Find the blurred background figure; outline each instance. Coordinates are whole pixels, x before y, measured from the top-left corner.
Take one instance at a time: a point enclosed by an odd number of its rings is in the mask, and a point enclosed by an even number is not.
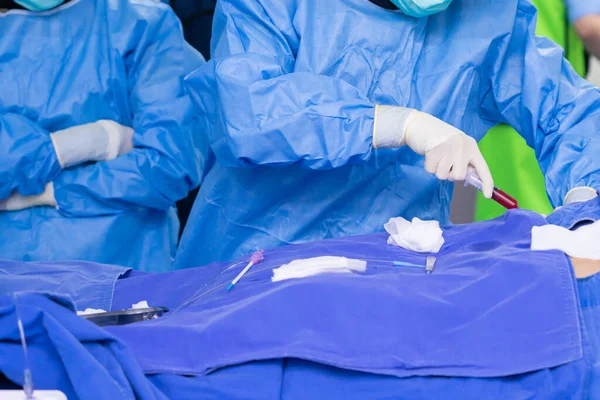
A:
[[[536,211],[543,214],[550,214],[553,209],[547,197],[545,182],[533,149],[529,147],[523,138],[513,129],[506,125],[499,125],[491,130],[479,144],[495,180],[496,185],[518,199],[520,207]],[[582,38],[589,50],[600,49],[600,16],[593,13],[600,13],[600,0],[532,0],[538,9],[537,34],[549,38],[561,46],[565,51],[565,56],[578,74],[585,77],[587,64],[585,51]],[[475,213],[475,220],[493,219],[506,211],[498,204],[486,200],[481,194],[477,194]],[[462,214],[469,211],[468,201],[460,201],[465,208],[457,211]],[[569,17],[575,24],[575,29],[569,22]]]
[[[569,14],[569,19],[574,26],[576,32],[583,42],[587,50],[596,58],[600,58],[600,0],[566,0]]]
[[[147,271],[164,271],[170,268],[177,243],[179,226],[174,204],[199,184],[199,153],[192,143],[192,134],[198,122],[183,86],[183,76],[204,63],[203,57],[184,41],[180,23],[169,7],[153,1],[99,0],[0,0],[0,77],[3,87],[0,97],[0,251],[4,260],[83,260],[127,266]]]

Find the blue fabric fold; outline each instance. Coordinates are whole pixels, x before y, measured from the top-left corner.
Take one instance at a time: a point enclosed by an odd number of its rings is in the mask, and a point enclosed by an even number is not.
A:
[[[21,262],[0,260],[0,294],[23,291],[35,291],[56,293],[65,296],[69,296],[80,311],[89,308],[111,310],[114,288],[116,280],[131,269],[122,267],[79,261]]]
[[[166,400],[167,398],[148,381],[125,345],[100,328],[75,314],[73,305],[67,297],[23,292],[0,296],[0,371],[13,382],[23,386],[24,359],[17,322],[17,307],[23,324],[34,385],[36,389],[54,390],[58,389],[64,392],[70,400],[85,399],[131,399]]]
[[[248,399],[303,399],[436,398],[487,399],[600,399],[600,275],[575,282],[566,256],[553,252],[529,253],[531,227],[547,223],[537,214],[515,210],[494,221],[446,228],[445,241],[432,276],[420,270],[390,266],[392,261],[422,262],[426,256],[386,245],[384,234],[317,242],[267,251],[264,262],[254,267],[229,294],[224,291],[227,284],[243,268],[247,260],[164,274],[128,274],[116,284],[112,309],[127,308],[136,301],[146,300],[153,306],[167,306],[174,311],[161,319],[105,330],[73,314],[76,306],[96,307],[99,291],[127,269],[80,262],[58,263],[1,263],[0,293],[4,293],[8,281],[14,294],[0,296],[0,373],[22,386],[23,356],[16,323],[15,298],[24,323],[36,389],[61,389],[72,399]],[[292,259],[329,254],[368,259],[366,275],[328,275],[276,283],[270,282],[271,269]],[[436,365],[441,375],[455,368],[460,376],[413,376],[427,373],[425,369],[410,369],[411,356],[423,360],[435,345],[439,361],[451,356],[456,365]],[[394,342],[400,345],[384,356],[402,355],[406,376],[391,371],[364,372],[380,361],[376,347]],[[245,354],[211,373],[182,376],[184,372],[212,371],[222,355],[231,356],[236,350]],[[328,350],[327,359],[316,362],[300,351],[315,343],[313,350]],[[277,345],[285,345],[272,360],[252,352]],[[359,369],[334,362],[356,360],[364,353],[372,356]],[[47,295],[17,292],[24,289],[62,293]],[[278,333],[288,337],[276,343]],[[413,354],[404,350],[412,345]],[[463,337],[454,341],[453,333]]]
[[[567,258],[560,252],[530,252],[531,227],[547,223],[538,214],[516,210],[497,220],[448,228],[444,234],[446,242],[437,257],[434,273],[428,276],[421,269],[394,267],[392,261],[400,260],[424,265],[426,256],[388,245],[384,234],[329,240],[266,251],[264,262],[256,266],[228,293],[226,287],[247,263],[245,259],[231,265],[218,264],[179,274],[179,281],[170,279],[168,274],[119,282],[115,300],[118,307],[145,299],[153,306],[173,305],[189,295],[181,305],[159,320],[107,329],[130,345],[145,373],[205,374],[218,369],[252,361],[292,357],[350,370],[397,376],[447,376],[492,377],[520,374],[573,362],[583,356],[574,276]],[[271,283],[272,269],[296,259],[323,255],[342,256],[367,260],[367,272],[360,275],[328,274],[296,280]],[[168,301],[168,295],[175,296],[177,302]],[[165,343],[163,351],[156,352],[161,343]],[[196,272],[201,278],[193,279]]]
[[[582,223],[594,222],[600,219],[600,197],[596,197],[596,198],[587,202],[579,202],[564,206],[554,212],[547,217],[547,221],[549,224],[561,226],[568,229],[572,229]]]

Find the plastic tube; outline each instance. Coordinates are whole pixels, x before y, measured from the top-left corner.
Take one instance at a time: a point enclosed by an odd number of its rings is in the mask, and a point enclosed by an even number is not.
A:
[[[494,190],[492,195],[492,199],[507,209],[513,209],[518,208],[518,201],[514,198],[498,188],[494,186]],[[476,188],[477,190],[482,191],[482,181],[474,170],[471,170],[467,175],[465,182],[465,186],[470,185]]]

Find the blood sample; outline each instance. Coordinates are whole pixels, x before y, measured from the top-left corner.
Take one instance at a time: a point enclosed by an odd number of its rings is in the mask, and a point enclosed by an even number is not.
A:
[[[507,209],[513,209],[518,208],[518,201],[503,191],[495,187],[493,192],[492,199]]]
[[[516,199],[496,187],[495,187],[491,198],[496,202],[507,209],[513,209],[518,208],[518,203]],[[465,186],[470,185],[476,188],[477,190],[482,191],[482,181],[474,170],[470,170],[465,180]]]

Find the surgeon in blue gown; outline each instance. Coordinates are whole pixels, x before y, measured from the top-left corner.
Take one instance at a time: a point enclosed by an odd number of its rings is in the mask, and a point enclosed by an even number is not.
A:
[[[206,116],[206,140],[217,160],[203,183],[176,257],[176,268],[200,266],[215,260],[228,260],[261,248],[380,231],[390,217],[434,219],[448,224],[453,181],[463,179],[467,167],[474,167],[484,180],[484,192],[488,197],[493,182],[475,143],[496,123],[511,123],[534,149],[545,176],[548,196],[557,207],[573,189],[584,197],[600,188],[600,92],[576,74],[563,56],[563,50],[548,39],[535,36],[536,10],[527,0],[391,0],[280,0],[223,0],[217,5],[213,31],[211,60],[185,80],[200,113]]]
[[[171,267],[178,235],[178,219],[173,205],[199,183],[199,167],[203,162],[192,146],[192,137],[199,125],[183,85],[184,75],[200,66],[204,58],[184,42],[179,21],[169,7],[154,1],[104,0],[1,0],[0,25],[0,241],[0,258],[16,260],[85,260],[127,266],[146,271],[164,271]]]

